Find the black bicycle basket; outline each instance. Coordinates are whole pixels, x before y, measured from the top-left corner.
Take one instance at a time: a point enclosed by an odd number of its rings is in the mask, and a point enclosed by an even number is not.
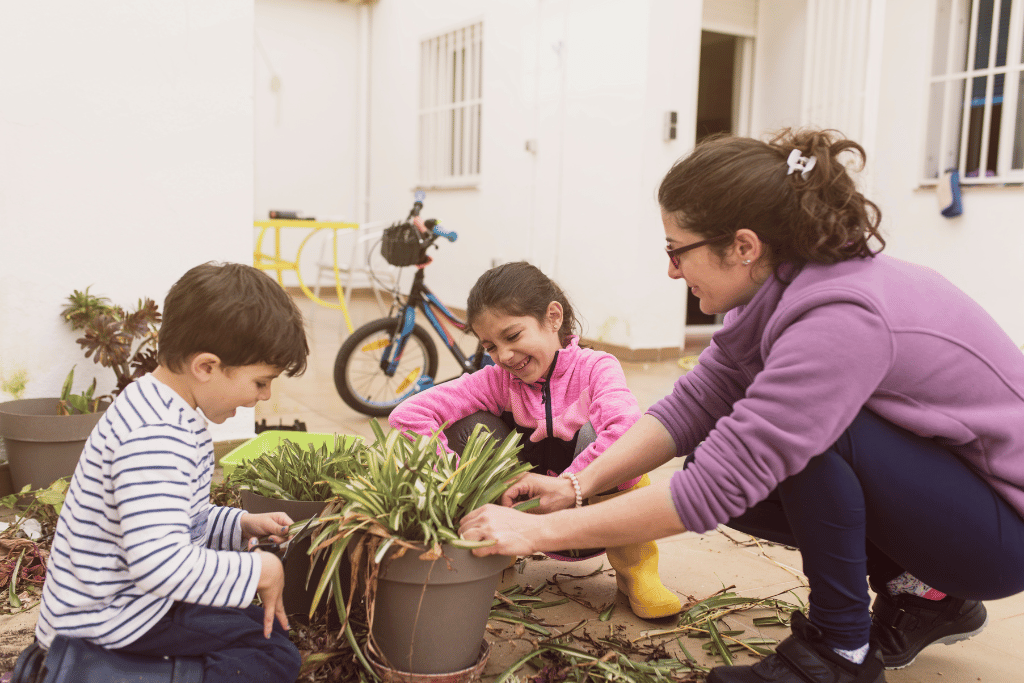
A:
[[[395,266],[408,266],[418,264],[422,259],[421,246],[418,230],[409,222],[394,224],[383,231],[381,250],[383,256],[388,263]]]

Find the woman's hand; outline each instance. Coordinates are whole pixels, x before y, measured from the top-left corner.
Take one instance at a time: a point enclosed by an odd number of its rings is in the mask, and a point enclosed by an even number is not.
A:
[[[509,507],[521,501],[539,497],[540,502],[539,506],[531,511],[539,514],[574,507],[575,503],[575,489],[569,479],[532,473],[526,473],[515,482],[503,495],[501,501],[502,505]]]
[[[459,531],[460,537],[469,540],[494,540],[497,544],[472,550],[474,554],[481,557],[496,554],[515,556],[526,556],[536,551],[535,544],[545,523],[544,515],[533,515],[505,507],[489,504],[476,509],[461,519]]]
[[[258,514],[244,513],[241,517],[240,522],[243,541],[248,548],[255,544],[259,537],[268,536],[276,543],[282,543],[287,539],[289,527],[294,523],[285,512],[275,512]]]

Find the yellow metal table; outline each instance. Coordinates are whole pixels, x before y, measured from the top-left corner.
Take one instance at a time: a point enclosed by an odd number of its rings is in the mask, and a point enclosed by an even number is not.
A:
[[[316,303],[328,308],[342,311],[348,331],[351,333],[354,329],[347,308],[338,265],[338,230],[358,230],[360,224],[328,221],[282,219],[254,220],[254,228],[259,230],[256,240],[254,252],[254,266],[260,270],[275,271],[278,282],[283,285],[282,272],[287,270],[294,271],[298,279],[299,287],[305,295]],[[299,265],[303,251],[308,241],[323,231],[331,231],[332,235],[333,270],[338,304],[328,302],[315,295],[303,281]],[[309,234],[302,239],[295,254],[294,260],[286,260],[281,253],[281,229],[290,229],[299,228],[308,230]],[[273,253],[265,251],[264,240],[268,230],[273,230]]]

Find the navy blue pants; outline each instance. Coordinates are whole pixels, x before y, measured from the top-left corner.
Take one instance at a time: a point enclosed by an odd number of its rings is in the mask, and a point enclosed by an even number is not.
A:
[[[270,639],[263,638],[263,607],[251,606],[244,609],[206,606],[177,602],[147,633],[119,651],[162,656],[201,656],[204,660],[204,683],[237,682],[293,683],[298,676],[301,660],[298,650],[289,640],[287,632],[276,621]]]
[[[1024,591],[1024,520],[1006,501],[957,456],[934,441],[911,433],[863,409],[831,448],[811,460],[805,469],[783,481],[768,498],[729,522],[728,526],[763,539],[799,547],[810,588],[810,621],[822,629],[831,645],[850,650],[868,642],[870,629],[868,581],[875,592],[883,591],[886,582],[906,571],[932,587],[956,597],[977,600],[998,599]]]

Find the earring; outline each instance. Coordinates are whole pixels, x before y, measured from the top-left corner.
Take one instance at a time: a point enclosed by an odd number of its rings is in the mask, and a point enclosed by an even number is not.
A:
[[[751,264],[751,260],[749,259],[745,259],[747,260],[742,261],[743,265],[749,265]]]

